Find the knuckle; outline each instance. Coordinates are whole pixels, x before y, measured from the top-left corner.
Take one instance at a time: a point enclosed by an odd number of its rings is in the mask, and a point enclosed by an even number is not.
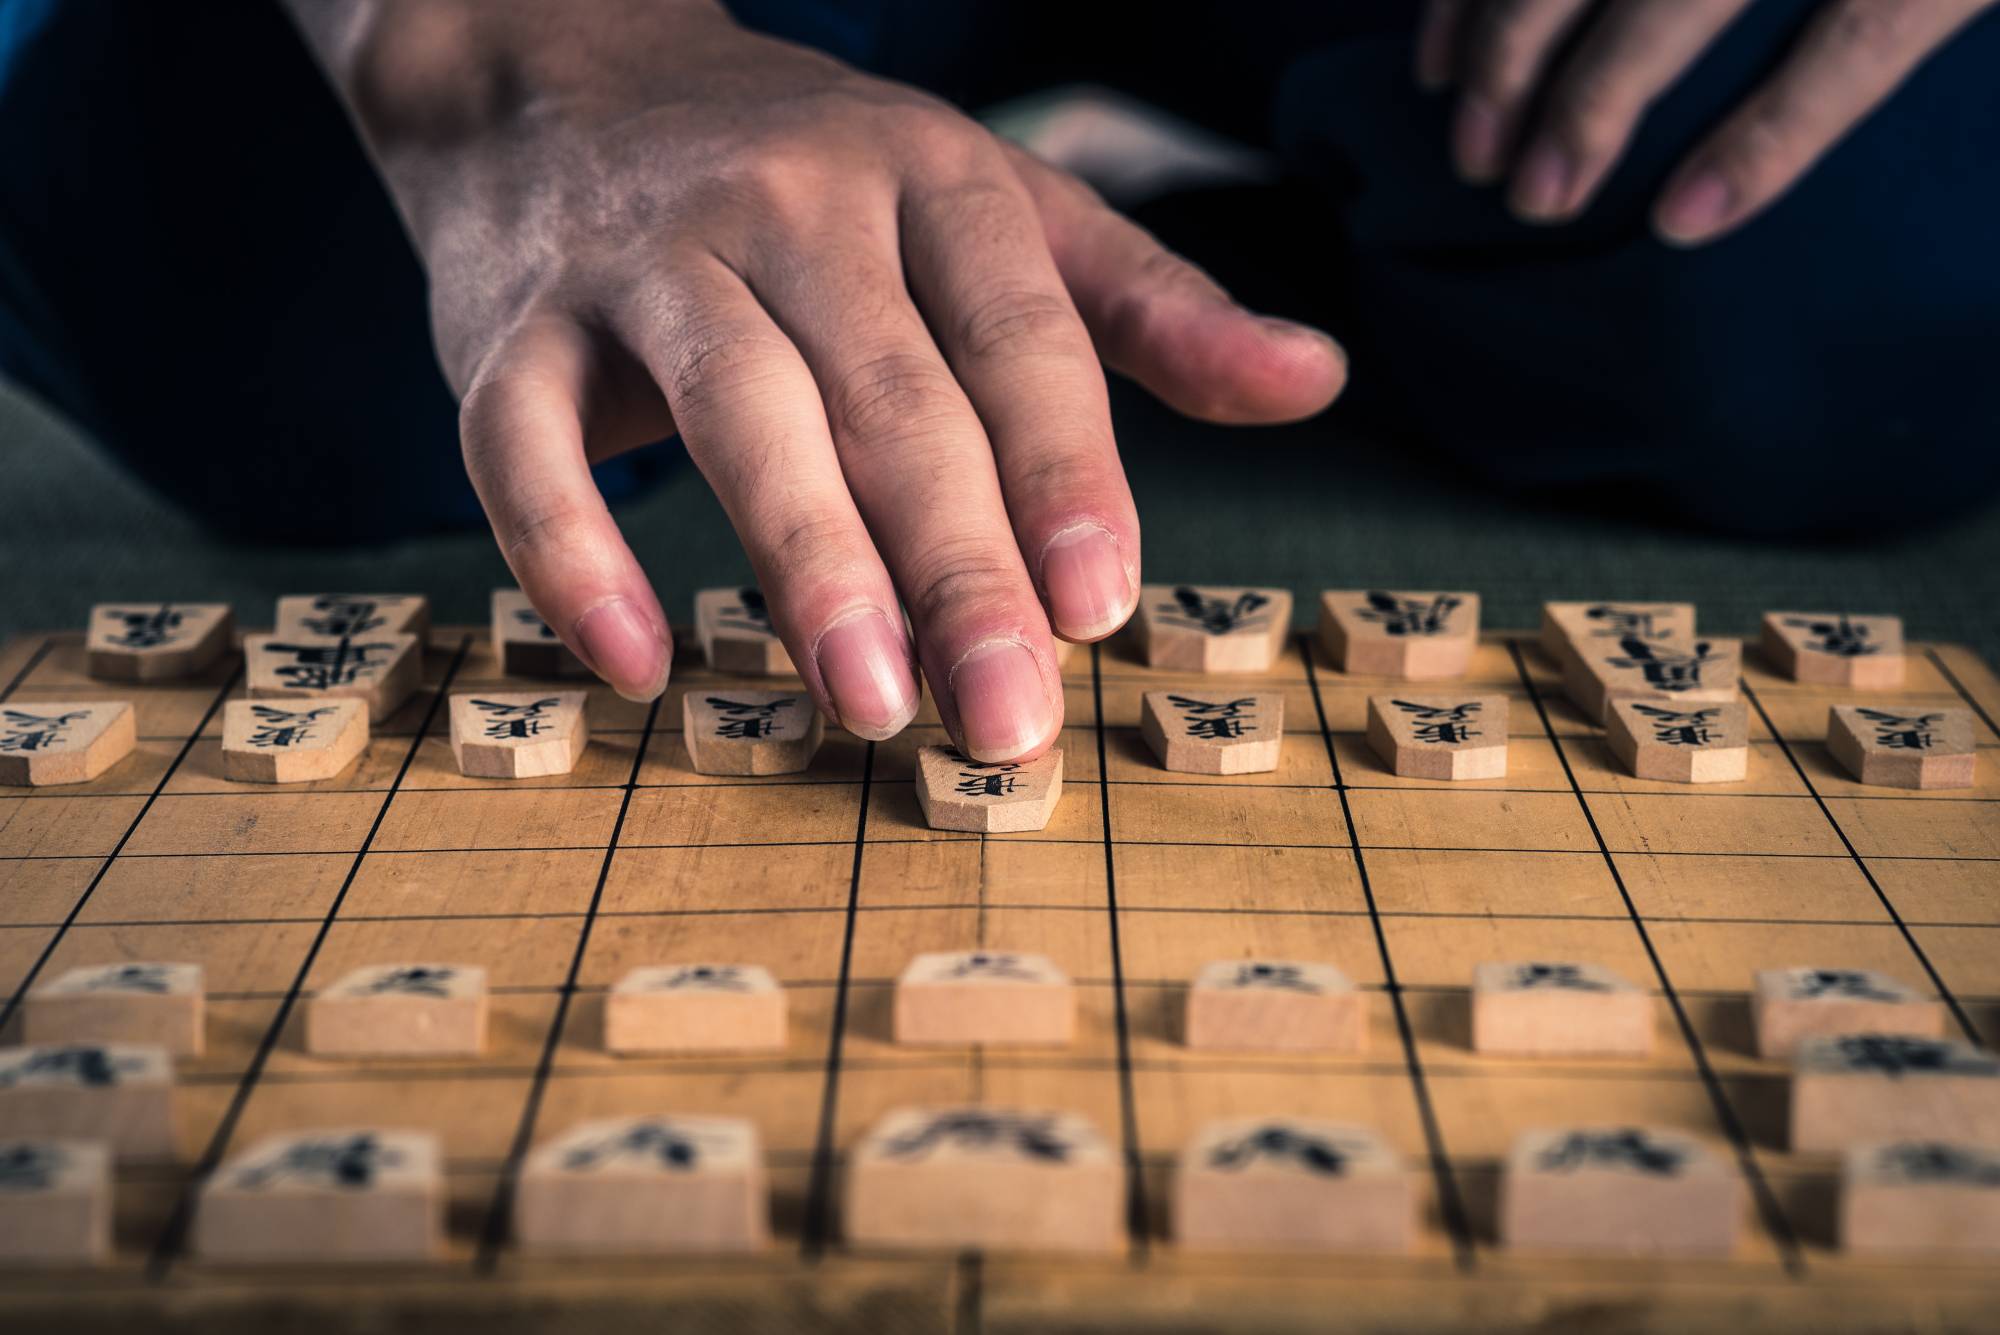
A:
[[[1612,76],[1601,74],[1567,81],[1551,95],[1549,114],[1553,122],[1571,142],[1582,148],[1598,152],[1609,151],[1621,141],[1636,117],[1636,110],[1630,98]]]
[[[867,357],[835,379],[826,395],[829,423],[837,440],[854,441],[903,437],[959,415],[959,395],[955,381],[940,362],[919,352],[897,350]]]
[[[917,576],[910,606],[919,624],[934,624],[950,612],[999,608],[1012,602],[1019,573],[1018,566],[995,552],[1012,549],[1011,541],[997,543],[967,538],[937,545],[928,553]]]
[[[1933,6],[1926,0],[1845,0],[1831,11],[1829,17],[1829,35],[1836,44],[1863,57],[1887,58],[1911,44]]]
[[[970,357],[981,358],[1051,352],[1073,353],[1084,339],[1081,322],[1067,301],[1050,292],[1008,286],[976,300],[959,320],[959,345]]]
[[[603,513],[601,504],[593,506],[555,497],[532,494],[517,498],[503,519],[496,522],[496,535],[504,555],[510,561],[518,555],[531,554],[544,562],[560,564],[572,556],[588,559],[595,545],[592,538],[596,518]]]
[[[1501,0],[1483,9],[1468,47],[1468,84],[1477,91],[1491,98],[1505,98],[1515,94],[1527,83],[1541,44],[1523,20],[1522,5],[1514,0]]]
[[[786,347],[776,336],[739,329],[697,326],[685,332],[666,371],[664,390],[675,413],[696,418],[726,395],[742,392],[770,379],[784,364]]]

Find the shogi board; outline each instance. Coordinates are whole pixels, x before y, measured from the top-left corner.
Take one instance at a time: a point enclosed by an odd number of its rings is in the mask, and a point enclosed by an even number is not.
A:
[[[1464,688],[1510,696],[1510,766],[1504,779],[1449,784],[1391,777],[1365,745],[1365,699],[1392,687],[1331,672],[1311,637],[1295,638],[1271,672],[1229,686],[1286,693],[1289,736],[1277,771],[1229,778],[1167,773],[1154,764],[1138,729],[1141,692],[1203,683],[1143,667],[1124,637],[1069,661],[1065,799],[1045,831],[987,836],[928,830],[912,792],[914,748],[943,740],[934,714],[876,746],[831,731],[809,772],[757,779],[695,775],[679,734],[682,691],[756,686],[684,665],[657,708],[592,689],[592,745],[571,775],[515,782],[463,778],[450,759],[443,692],[532,688],[498,678],[484,628],[433,631],[422,693],[377,727],[365,756],[333,780],[276,790],[221,779],[220,703],[242,688],[233,659],[192,681],[105,684],[86,677],[80,635],[32,637],[0,650],[0,688],[10,700],[133,698],[141,737],[136,754],[90,785],[0,794],[0,1042],[18,1042],[22,990],[76,965],[121,959],[199,962],[211,987],[208,1052],[179,1066],[180,1162],[119,1168],[115,1259],[100,1275],[25,1271],[0,1284],[0,1328],[231,1332],[287,1318],[302,1328],[514,1331],[619,1329],[1005,1331],[1061,1319],[1069,1330],[1591,1327],[1591,1311],[1655,1329],[1980,1329],[2000,1299],[2000,1269],[1963,1263],[1850,1260],[1834,1249],[1836,1159],[1784,1150],[1785,1068],[1754,1056],[1748,999],[1755,969],[1801,964],[1878,969],[1948,999],[1951,1032],[2000,1041],[2000,679],[1963,649],[1915,645],[1905,686],[1870,703],[1969,706],[1979,722],[1978,787],[1925,793],[1859,787],[1828,757],[1822,734],[1832,693],[1746,666],[1753,741],[1745,782],[1688,787],[1629,779],[1565,698],[1531,631],[1485,636]],[[837,1235],[843,1155],[891,1108],[976,1102],[1083,1112],[1124,1151],[1136,1236],[1115,1259],[857,1254]],[[579,1121],[650,1112],[752,1117],[770,1154],[775,1241],[755,1257],[543,1261],[520,1256],[507,1239],[511,1184],[527,1149]],[[450,1245],[434,1264],[361,1271],[207,1269],[187,1252],[191,1177],[275,1130],[356,1123],[435,1131],[447,1151]],[[1419,1194],[1420,1231],[1409,1257],[1183,1256],[1169,1239],[1170,1161],[1203,1122],[1281,1113],[1374,1127],[1405,1157]],[[1584,1123],[1652,1126],[1692,1133],[1749,1176],[1743,1244],[1728,1261],[1643,1261],[1510,1255],[1494,1238],[1498,1169],[1524,1128]],[[1656,994],[1660,1039],[1645,1062],[1479,1059],[1466,1046],[1467,985],[1481,959],[1594,959]],[[899,1048],[889,1040],[893,980],[914,953],[982,946],[1047,953],[1078,984],[1078,1039],[1065,1051]],[[306,995],[361,963],[412,957],[484,963],[492,986],[491,1040],[479,1059],[377,1062],[309,1058],[298,1043]],[[1191,1052],[1179,1042],[1186,983],[1205,962],[1227,957],[1330,960],[1367,996],[1371,1037],[1360,1055]],[[600,1046],[604,992],[631,967],[678,960],[762,963],[789,989],[790,1045],[777,1052],[612,1058]]]

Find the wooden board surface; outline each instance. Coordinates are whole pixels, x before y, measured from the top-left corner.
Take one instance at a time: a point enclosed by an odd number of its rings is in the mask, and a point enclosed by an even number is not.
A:
[[[1226,778],[1171,774],[1156,766],[1138,731],[1140,693],[1200,679],[1144,669],[1124,639],[1070,660],[1066,797],[1045,831],[987,836],[927,830],[912,792],[914,748],[943,740],[934,712],[878,746],[833,731],[806,774],[723,780],[693,773],[679,734],[681,692],[723,680],[685,663],[657,708],[592,690],[590,747],[571,775],[518,782],[466,779],[453,766],[440,690],[501,689],[484,631],[435,630],[419,695],[378,726],[362,760],[334,780],[276,790],[221,778],[220,704],[242,690],[234,656],[195,681],[130,686],[87,678],[80,634],[31,637],[0,648],[0,690],[8,700],[133,698],[139,750],[99,780],[74,788],[0,791],[0,1042],[18,1042],[21,992],[78,964],[137,959],[199,961],[213,992],[207,1054],[178,1066],[179,1161],[119,1171],[117,1261],[106,1272],[11,1273],[0,1287],[0,1321],[10,1328],[237,1329],[288,1315],[306,1329],[1002,1331],[1058,1323],[1069,1329],[1678,1328],[1703,1319],[1747,1330],[1975,1329],[1990,1321],[2000,1276],[1973,1264],[1852,1262],[1831,1249],[1833,1159],[1783,1151],[1784,1068],[1753,1056],[1748,999],[1754,969],[1801,963],[1878,968],[1947,999],[1952,1030],[1991,1044],[2000,1032],[2000,680],[1966,650],[1916,645],[1899,704],[1968,704],[1978,716],[1978,787],[1922,794],[1859,787],[1833,763],[1822,741],[1830,690],[1775,680],[1754,653],[1745,667],[1753,740],[1747,781],[1694,788],[1630,779],[1566,700],[1532,633],[1487,635],[1469,684],[1511,697],[1507,777],[1455,784],[1392,777],[1364,743],[1365,697],[1384,683],[1337,674],[1302,636],[1255,688],[1285,693],[1288,737],[1276,772]],[[842,1153],[891,1106],[979,1100],[1070,1108],[1095,1118],[1132,1164],[1130,1253],[1115,1261],[853,1255],[836,1235]],[[658,1111],[751,1116],[771,1153],[778,1240],[764,1256],[724,1260],[529,1263],[506,1245],[506,1199],[525,1150],[583,1118]],[[185,1255],[190,1181],[238,1149],[286,1127],[363,1121],[437,1131],[446,1145],[451,1200],[449,1256],[416,1270],[218,1272]],[[1164,1235],[1170,1158],[1204,1120],[1271,1112],[1378,1127],[1420,1177],[1423,1221],[1416,1255],[1397,1259],[1183,1258]],[[1729,1262],[1524,1260],[1493,1244],[1496,1171],[1515,1133],[1537,1123],[1630,1121],[1682,1129],[1728,1156],[1750,1179],[1746,1240]],[[1537,957],[1598,960],[1660,996],[1657,1051],[1645,1062],[1482,1060],[1467,1048],[1466,989],[1477,960]],[[914,953],[978,945],[1048,953],[1080,985],[1079,1038],[1068,1051],[899,1049],[889,1041],[891,981]],[[419,956],[485,963],[495,992],[490,1049],[482,1059],[369,1064],[308,1058],[299,1041],[305,998],[358,964]],[[1186,980],[1209,958],[1252,955],[1333,961],[1367,992],[1372,1034],[1363,1056],[1236,1056],[1187,1050],[1178,1039]],[[679,959],[767,965],[790,992],[791,1045],[763,1055],[610,1058],[599,1041],[604,991],[630,967]]]

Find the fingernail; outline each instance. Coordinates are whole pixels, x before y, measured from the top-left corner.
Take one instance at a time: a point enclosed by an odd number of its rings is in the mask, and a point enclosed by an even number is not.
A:
[[[665,691],[670,661],[669,646],[656,626],[627,598],[613,597],[588,609],[577,622],[573,632],[589,665],[625,699],[643,704],[657,698]]]
[[[883,741],[901,731],[917,713],[919,700],[907,642],[897,627],[879,610],[869,609],[851,614],[823,631],[815,648],[815,662],[842,726],[855,735],[871,741]]]
[[[1659,206],[1656,219],[1658,229],[1671,241],[1686,243],[1699,241],[1723,225],[1733,204],[1732,192],[1727,181],[1716,170],[1704,169],[1687,179],[1669,193]]]
[[[1499,176],[1501,145],[1501,122],[1498,110],[1492,103],[1476,95],[1466,95],[1460,106],[1454,132],[1455,155],[1461,175],[1473,183],[1487,183]]]
[[[1010,640],[992,640],[972,648],[954,666],[947,681],[958,716],[965,751],[975,760],[993,762],[1011,760],[1043,741],[1051,731],[1052,711],[1048,691],[1037,659],[1023,643]]]
[[[1514,184],[1512,203],[1516,212],[1528,220],[1543,221],[1556,219],[1564,213],[1572,175],[1567,154],[1555,145],[1546,143],[1535,146],[1524,158]]]
[[[1116,537],[1098,524],[1082,522],[1056,533],[1043,548],[1041,572],[1056,629],[1068,639],[1093,641],[1117,629],[1128,618],[1135,596]]]

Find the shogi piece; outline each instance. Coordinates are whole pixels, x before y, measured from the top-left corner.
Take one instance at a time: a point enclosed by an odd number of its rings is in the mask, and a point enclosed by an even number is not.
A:
[[[1075,1029],[1075,997],[1071,980],[1044,955],[987,950],[923,953],[914,958],[900,977],[895,990],[893,1026],[896,1042],[913,1044],[1067,1045]]]
[[[1539,642],[1548,659],[1561,666],[1574,654],[1599,644],[1613,644],[1630,635],[1649,642],[1696,637],[1696,609],[1692,603],[1637,603],[1599,602],[1549,602],[1544,604]]]
[[[915,780],[917,801],[930,828],[988,833],[1038,831],[1047,826],[1062,795],[1064,755],[1060,746],[1029,762],[976,763],[952,747],[924,746],[918,748]]]
[[[62,1044],[0,1048],[0,1139],[60,1137],[104,1143],[118,1159],[164,1159],[177,1153],[170,1059],[163,1047],[125,1044]]]
[[[470,1056],[483,1051],[487,1024],[486,970],[476,966],[441,964],[389,964],[364,967],[346,975],[313,998],[306,1009],[306,1051],[319,1056],[375,1057]]]
[[[0,706],[0,784],[15,786],[51,786],[89,782],[129,755],[136,745],[135,712],[128,701],[33,703],[16,701]]]
[[[1162,766],[1170,771],[1214,775],[1228,775],[1272,771],[1278,767],[1283,739],[1284,697],[1281,693],[1258,693],[1154,691],[1143,694],[1141,731]]]
[[[1102,1253],[1124,1245],[1125,1173],[1113,1147],[1089,1120],[1076,1114],[969,1106],[897,1110],[876,1124],[850,1155],[844,1194],[844,1233],[851,1246],[955,1251],[971,1249]]]
[[[1538,1130],[1522,1133],[1509,1153],[1500,1190],[1499,1236],[1513,1250],[1666,1256],[1724,1256],[1734,1251],[1742,1212],[1742,1181],[1728,1162],[1690,1137],[1660,1129],[1621,1127]]]
[[[1681,783],[1740,782],[1747,777],[1749,749],[1748,705],[1742,702],[1701,705],[1614,698],[1606,720],[1609,749],[1636,778]]]
[[[1972,715],[1968,709],[1947,707],[1911,712],[1881,710],[1863,706],[1832,706],[1828,722],[1828,746],[1833,755],[1863,784],[1923,790],[1968,787],[1973,785],[1976,757]]]
[[[1870,689],[1896,688],[1904,684],[1905,652],[1902,621],[1897,616],[1772,612],[1765,614],[1762,625],[1762,650],[1781,674],[1803,683]]]
[[[1177,585],[1143,585],[1138,607],[1138,632],[1149,667],[1199,673],[1259,673],[1269,671],[1282,650],[1291,625],[1292,595],[1285,589]]]
[[[1317,962],[1225,960],[1207,963],[1191,982],[1186,1003],[1184,1038],[1190,1048],[1214,1050],[1358,1053],[1366,1049],[1366,1003],[1347,976],[1334,966]]]
[[[1592,963],[1486,962],[1475,966],[1471,993],[1473,1050],[1488,1055],[1642,1057],[1652,1053],[1654,1034],[1654,1003],[1646,993],[1607,968]]]
[[[443,1236],[445,1196],[440,1148],[434,1135],[409,1130],[344,1128],[287,1132],[264,1139],[222,1166],[201,1191],[194,1222],[193,1247],[202,1260],[220,1263],[415,1262],[435,1258]]]
[[[237,782],[292,783],[332,779],[356,760],[367,745],[371,736],[369,709],[363,700],[327,700],[320,702],[286,702],[282,705],[246,700],[229,700],[224,707],[221,755],[224,778]]]
[[[698,590],[695,599],[695,630],[707,665],[715,672],[752,675],[792,675],[796,669],[773,626],[768,606],[761,592],[753,587]]]
[[[806,692],[691,688],[683,696],[683,735],[694,770],[707,775],[760,776],[806,771],[823,740],[824,723],[811,697]]]
[[[1757,971],[1754,981],[1753,1015],[1758,1055],[1768,1058],[1789,1058],[1804,1039],[1859,1034],[1897,1035],[1934,1040],[1944,1037],[1945,1011],[1942,1002],[1922,996],[1897,980],[1876,971],[1800,967]]]
[[[101,679],[151,681],[191,676],[209,667],[229,648],[234,628],[232,608],[226,604],[148,603],[107,603],[92,607],[86,638],[86,664],[89,675]]]
[[[514,1237],[524,1251],[539,1254],[638,1254],[755,1251],[769,1243],[769,1189],[763,1153],[755,1125],[741,1118],[675,1116],[624,1117],[580,1124],[536,1148],[523,1165],[514,1202]]]
[[[427,640],[431,625],[431,610],[427,597],[420,594],[306,594],[282,596],[277,600],[274,633],[280,635],[301,635],[320,638],[357,638],[381,632],[411,634]]]
[[[78,1140],[0,1138],[0,1266],[93,1264],[107,1259],[111,1250],[112,1195],[109,1151],[101,1144]]]
[[[472,777],[511,779],[543,777],[570,773],[588,745],[589,737],[585,691],[540,693],[498,693],[476,692],[452,695],[449,702],[451,747],[460,773]]]
[[[588,667],[569,649],[535,609],[526,594],[517,588],[494,589],[491,595],[492,652],[502,675],[559,679],[594,676]]]
[[[419,685],[422,668],[420,641],[408,633],[373,632],[353,639],[322,639],[300,635],[249,635],[244,638],[248,695],[254,699],[353,698],[366,702],[372,722],[380,724],[402,706]]]
[[[787,1002],[785,993],[768,970],[756,965],[699,963],[644,967],[627,972],[607,994],[604,1020],[606,1049],[615,1053],[673,1053],[783,1049],[787,1040]]]
[[[1294,1117],[1215,1121],[1201,1128],[1180,1155],[1175,1177],[1173,1211],[1175,1238],[1183,1249],[1201,1251],[1307,1251],[1401,1253],[1409,1250],[1416,1228],[1416,1197],[1401,1157],[1375,1132],[1366,1128]]]
[[[1857,1144],[1908,1139],[1930,1139],[2000,1146],[2000,1059],[1961,1042],[1878,1034],[1858,1034],[1804,1039],[1794,1050],[1790,1116],[1790,1144],[1795,1151],[1842,1150]]]
[[[1628,636],[1610,645],[1598,641],[1570,656],[1565,667],[1565,690],[1574,704],[1591,722],[1606,723],[1611,700],[1646,699],[1676,710],[1697,709],[1704,705],[1734,702],[1737,698],[1741,656],[1740,642],[1732,639],[1683,639],[1648,641]]]
[[[1367,709],[1367,736],[1371,747],[1389,770],[1399,777],[1438,780],[1481,780],[1505,777],[1507,762],[1508,698],[1503,695],[1398,694],[1370,696]]]
[[[84,966],[72,969],[29,993],[23,1009],[24,1037],[28,1043],[42,1045],[112,1043],[157,1045],[173,1056],[195,1056],[204,1051],[204,973],[197,963],[132,963]]]
[[[1866,1254],[2000,1255],[2000,1148],[1959,1143],[1915,1140],[1851,1147],[1844,1156],[1839,1211],[1839,1241],[1847,1251]]]
[[[1463,677],[1468,670],[1479,632],[1480,598],[1471,592],[1396,592],[1376,590],[1335,590],[1323,592],[1319,629],[1322,645],[1338,669],[1349,674],[1385,676],[1407,680],[1433,680]]]

